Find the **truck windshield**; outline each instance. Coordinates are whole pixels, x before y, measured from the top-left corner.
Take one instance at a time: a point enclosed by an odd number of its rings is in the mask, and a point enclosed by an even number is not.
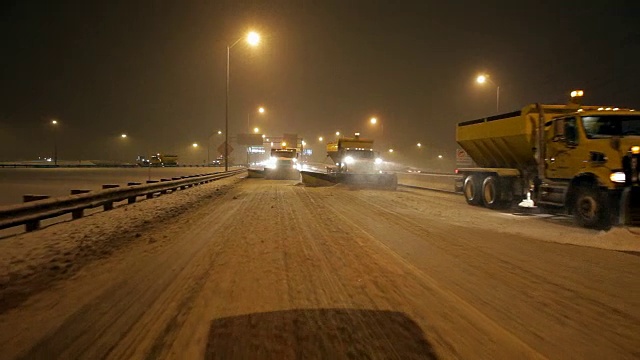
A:
[[[271,156],[283,158],[295,158],[296,156],[296,152],[293,150],[274,150],[271,152]]]
[[[588,138],[592,138],[616,136],[635,135],[640,135],[640,115],[606,115],[602,116],[584,116],[582,119],[583,124]]]
[[[374,157],[374,152],[370,150],[347,150],[345,155],[351,156],[356,159],[373,159]]]

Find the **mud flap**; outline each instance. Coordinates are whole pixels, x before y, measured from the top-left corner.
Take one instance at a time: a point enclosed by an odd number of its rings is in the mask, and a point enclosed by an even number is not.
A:
[[[622,194],[620,201],[620,211],[619,224],[622,225],[636,226],[640,226],[640,187],[635,186],[625,188]]]

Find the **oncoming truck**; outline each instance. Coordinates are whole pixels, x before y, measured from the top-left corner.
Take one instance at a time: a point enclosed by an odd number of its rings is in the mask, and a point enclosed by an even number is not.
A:
[[[270,157],[265,166],[265,179],[286,180],[295,180],[299,179],[299,172],[297,167],[298,157],[298,152],[296,148],[287,147],[286,143],[280,148],[271,148]]]
[[[374,140],[361,138],[359,133],[355,133],[354,138],[347,137],[341,138],[334,142],[327,143],[327,155],[335,165],[327,166],[327,173],[335,175],[336,182],[345,183],[356,186],[395,190],[397,186],[397,176],[393,173],[385,173],[379,169],[383,161],[373,149]]]
[[[640,115],[632,109],[625,109],[609,106],[581,106],[579,101],[583,95],[583,91],[573,91],[571,101],[566,105],[530,104],[519,111],[458,123],[457,128],[457,142],[470,156],[478,167],[458,169],[461,183],[457,184],[462,190],[467,203],[492,208],[506,207],[516,202],[545,209],[572,214],[579,225],[594,228],[608,228],[621,215],[636,214],[640,203],[637,195],[640,184],[638,177],[640,150]]]

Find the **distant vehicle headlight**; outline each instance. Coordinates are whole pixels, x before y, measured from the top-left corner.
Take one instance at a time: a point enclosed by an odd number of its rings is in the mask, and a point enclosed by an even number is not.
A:
[[[614,172],[610,174],[610,180],[613,182],[619,183],[623,183],[626,181],[626,177],[624,172]]]
[[[374,162],[374,163],[378,165],[383,163],[383,160],[380,158],[376,158]]]
[[[347,156],[344,158],[344,162],[347,164],[352,164],[356,161],[355,160],[352,156]]]

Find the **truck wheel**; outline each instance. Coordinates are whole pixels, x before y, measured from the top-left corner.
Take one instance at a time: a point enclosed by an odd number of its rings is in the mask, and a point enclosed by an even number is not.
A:
[[[500,201],[501,196],[500,192],[501,190],[499,180],[496,176],[489,176],[483,181],[482,188],[482,200],[486,208],[495,209],[500,207],[504,205]]]
[[[463,188],[463,192],[466,200],[468,204],[473,205],[479,205],[482,200],[481,195],[479,180],[476,175],[471,175],[466,177],[464,181]]]
[[[573,210],[576,222],[581,226],[590,228],[603,229],[610,227],[609,211],[607,202],[603,196],[602,192],[598,189],[594,187],[589,187],[584,186],[576,188],[575,202]]]

